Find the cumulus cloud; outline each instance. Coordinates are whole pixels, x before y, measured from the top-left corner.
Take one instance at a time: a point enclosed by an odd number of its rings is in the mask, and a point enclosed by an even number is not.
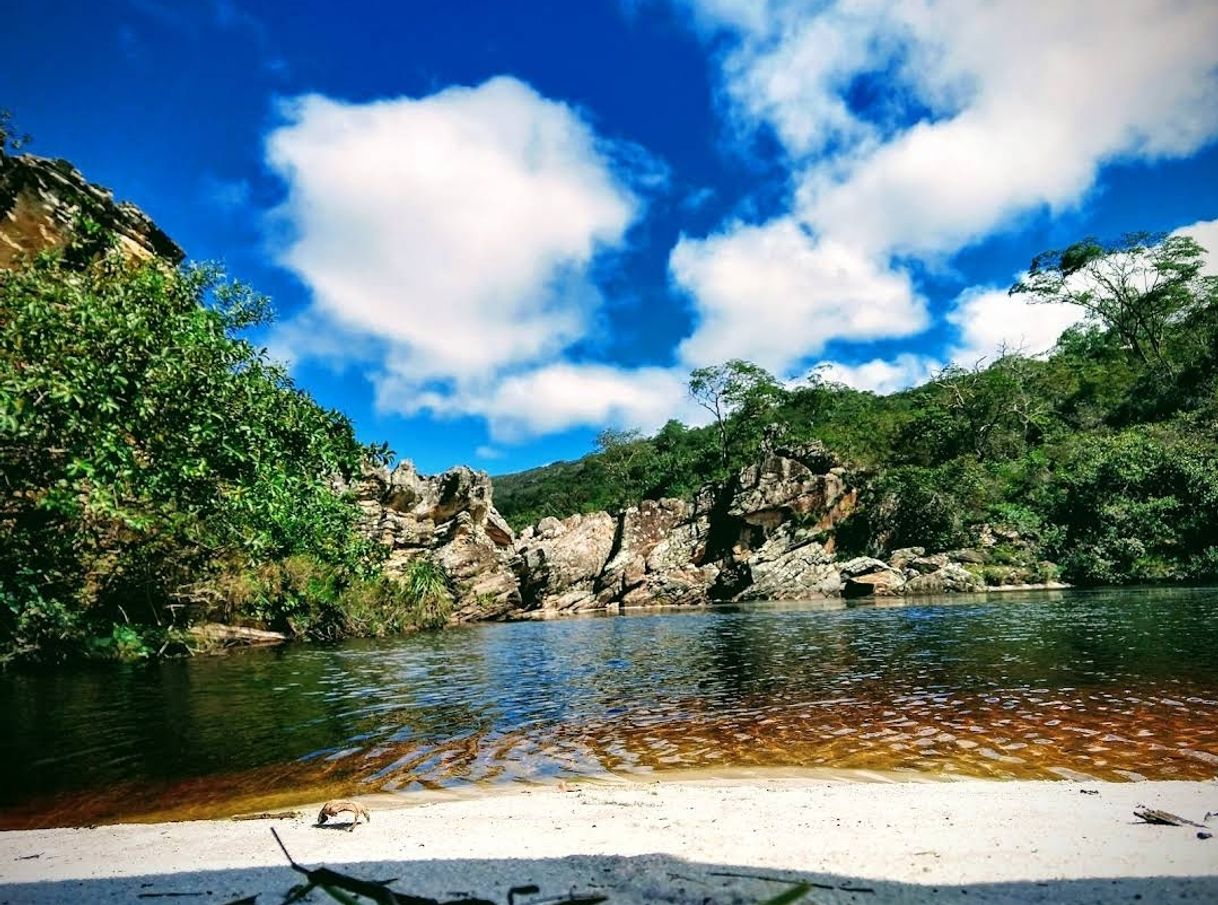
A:
[[[695,332],[681,346],[691,359],[752,355],[779,367],[818,353],[828,340],[908,335],[927,323],[905,268],[912,259],[935,264],[1032,211],[1066,209],[1083,201],[1103,164],[1118,160],[1153,160],[1192,154],[1218,133],[1218,6],[1207,0],[1131,0],[1115,8],[1105,0],[1060,4],[1002,0],[981,4],[960,0],[845,0],[812,5],[793,0],[748,5],[729,0],[675,0],[693,11],[701,30],[715,32],[723,97],[737,126],[771,130],[785,152],[795,193],[789,210],[765,225],[734,224],[705,239],[683,237],[672,253],[672,275],[695,301]],[[1029,346],[1052,341],[1069,313],[1005,300],[1000,315],[994,297],[976,293],[955,303],[948,318],[962,338],[950,355],[987,354],[1003,339]],[[783,330],[779,339],[762,340],[760,330]],[[997,326],[977,320],[999,316]]]
[[[1212,37],[1218,33],[1218,7],[1214,3],[1146,0],[1122,4],[1118,15],[1110,2],[1032,4],[1008,1],[992,3],[894,3],[876,20],[879,36],[899,28],[913,47],[918,66],[905,69],[908,89],[932,108],[952,111],[940,119],[924,120],[877,147],[860,149],[848,163],[842,178],[811,171],[804,178],[799,206],[811,224],[858,245],[906,253],[949,253],[1030,209],[1074,205],[1093,184],[1100,164],[1119,158],[1153,159],[1191,154],[1218,132],[1218,53]]]
[[[485,414],[506,433],[529,433],[649,409],[633,387],[656,384],[649,371],[613,381],[608,373],[554,364],[571,345],[586,336],[602,300],[587,271],[597,254],[618,243],[643,206],[632,184],[650,188],[665,178],[665,168],[636,146],[602,140],[575,109],[542,96],[518,80],[501,76],[474,88],[452,87],[427,97],[348,103],[312,94],[284,104],[283,123],[267,137],[267,162],[288,186],[286,199],[273,215],[286,235],[278,258],[310,288],[313,305],[281,325],[268,341],[272,352],[290,361],[313,357],[339,368],[358,361],[375,384],[380,409],[405,413]],[[566,391],[555,381],[564,375],[573,382]]]
[[[897,356],[892,362],[877,358],[863,363],[850,365],[837,362],[826,362],[819,371],[824,380],[843,384],[859,390],[867,390],[882,395],[892,393],[927,381],[942,367],[942,363],[931,357],[908,353]]]
[[[266,147],[269,164],[288,184],[288,197],[278,212],[293,231],[280,259],[310,287],[317,310],[342,325],[391,342],[394,373],[419,380],[475,377],[557,352],[582,334],[597,300],[582,272],[599,248],[618,241],[638,209],[636,199],[616,178],[590,127],[568,106],[545,99],[519,81],[499,77],[476,88],[451,88],[429,97],[349,104],[311,94],[285,105],[285,123],[271,134]]]
[[[761,226],[731,225],[721,234],[704,239],[682,238],[671,254],[670,269],[676,283],[696,298],[698,322],[695,332],[680,347],[681,358],[696,367],[739,356],[785,374],[810,354],[818,353],[829,340],[837,338],[862,339],[919,332],[927,323],[925,304],[915,293],[908,275],[893,271],[845,244],[811,238],[792,219],[778,219]]]
[[[1080,307],[1064,303],[1032,303],[1023,295],[1010,296],[1006,289],[974,287],[961,294],[954,302],[946,316],[947,321],[957,329],[959,337],[949,353],[953,363],[969,368],[980,362],[989,363],[1002,354],[1003,350],[1029,355],[1039,355],[1050,350],[1063,331],[1086,318],[1086,312]]]
[[[1200,221],[1176,230],[1174,234],[1190,236],[1207,251],[1206,262],[1202,270],[1202,274],[1208,276],[1218,276],[1218,219],[1206,221]]]
[[[453,392],[413,395],[413,404],[446,415],[474,415],[486,418],[495,441],[511,443],[576,427],[615,426],[655,430],[673,416],[683,416],[684,420],[699,420],[686,397],[684,375],[672,369],[656,367],[630,369],[601,364],[557,362],[494,380],[483,385],[466,385]],[[397,379],[389,375],[378,383],[378,394],[398,398]]]

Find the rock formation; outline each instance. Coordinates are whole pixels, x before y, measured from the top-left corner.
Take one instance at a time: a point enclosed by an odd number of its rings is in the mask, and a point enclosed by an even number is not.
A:
[[[10,268],[20,260],[66,244],[80,217],[87,217],[112,233],[124,254],[137,259],[161,258],[173,265],[182,261],[185,253],[149,217],[133,204],[115,201],[111,192],[90,182],[67,161],[27,155],[13,156],[0,152],[0,269]]]
[[[865,556],[841,559],[835,553],[834,529],[853,512],[858,497],[844,469],[820,446],[781,451],[738,473],[721,493],[705,491],[692,501],[669,499],[647,501],[616,515],[600,512],[545,519],[516,536],[493,506],[491,479],[484,473],[460,466],[435,477],[420,476],[408,461],[392,469],[370,468],[351,486],[363,510],[362,528],[389,548],[387,572],[399,576],[413,559],[428,554],[443,565],[459,588],[454,621],[532,617],[639,606],[705,605],[711,602],[834,597],[875,598],[981,591],[986,586],[977,573],[989,555],[982,549],[929,554],[918,547],[894,550],[886,560]]]
[[[493,506],[491,481],[485,473],[461,466],[435,476],[419,476],[411,462],[402,461],[391,471],[386,467],[366,466],[361,477],[350,486],[362,510],[361,529],[390,548],[385,567],[387,574],[399,577],[413,560],[427,554],[443,566],[456,585],[457,599],[453,617],[457,622],[501,618],[520,611],[520,585],[512,569],[515,535]]]

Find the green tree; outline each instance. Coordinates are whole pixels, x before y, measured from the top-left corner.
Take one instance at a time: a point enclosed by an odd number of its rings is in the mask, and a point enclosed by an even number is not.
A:
[[[1010,294],[1029,294],[1035,302],[1075,304],[1115,332],[1142,362],[1157,369],[1174,371],[1169,332],[1204,298],[1213,294],[1215,278],[1202,275],[1206,252],[1192,237],[1143,232],[1128,234],[1117,242],[1103,243],[1089,237],[1061,251],[1048,251],[1034,257],[1028,274],[1011,287]]]
[[[609,491],[615,508],[622,509],[642,499],[652,482],[656,456],[654,446],[637,430],[605,429],[597,437],[596,442],[600,463],[608,479]]]
[[[291,556],[304,556],[333,567],[338,587],[375,572],[377,548],[354,531],[357,508],[329,485],[333,477],[353,475],[363,457],[386,452],[361,446],[345,416],[317,405],[240,333],[267,319],[267,300],[230,282],[214,267],[172,268],[159,261],[133,263],[112,252],[93,260],[70,250],[42,256],[21,269],[0,274],[0,513],[0,638],[16,649],[56,655],[92,633],[108,635],[110,623],[164,626],[180,621],[181,609],[203,608],[219,594],[206,579]]]
[[[781,384],[764,368],[737,358],[720,365],[698,368],[691,373],[688,383],[688,393],[696,403],[712,415],[714,428],[718,441],[719,463],[722,478],[730,475],[735,459],[755,450],[761,443],[779,405],[788,396]]]

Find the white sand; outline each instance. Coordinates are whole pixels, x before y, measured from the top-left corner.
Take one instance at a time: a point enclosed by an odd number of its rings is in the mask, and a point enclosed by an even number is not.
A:
[[[1218,902],[1218,839],[1197,839],[1197,829],[1142,825],[1131,813],[1141,803],[1200,821],[1218,808],[1218,782],[1148,782],[1121,784],[1058,782],[830,782],[772,774],[751,777],[639,783],[585,783],[562,790],[543,788],[387,808],[372,797],[373,822],[350,833],[311,827],[312,809],[296,820],[220,821],[0,833],[0,903],[125,901],[224,902],[258,893],[258,905],[279,902],[296,880],[268,831],[274,825],[299,863],[328,866],[371,879],[398,878],[394,890],[447,900],[473,894],[504,903],[510,886],[535,883],[541,894],[516,898],[525,905],[571,894],[608,894],[610,901],[759,902],[789,888],[780,882],[720,875],[746,872],[764,877],[807,876],[818,884],[801,902],[1040,902],[1177,901]],[[308,901],[333,901],[318,891]]]

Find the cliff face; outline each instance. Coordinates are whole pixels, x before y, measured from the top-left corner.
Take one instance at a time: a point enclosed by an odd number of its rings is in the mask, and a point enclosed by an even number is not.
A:
[[[853,512],[858,499],[845,470],[822,446],[811,446],[775,454],[739,472],[723,492],[705,491],[692,501],[672,499],[648,501],[617,514],[602,512],[544,519],[515,537],[494,506],[490,477],[462,466],[434,477],[419,476],[407,461],[393,470],[369,470],[354,489],[364,509],[364,529],[390,548],[389,572],[399,574],[413,558],[427,554],[444,564],[460,589],[455,621],[528,617],[653,605],[705,605],[716,601],[791,600],[827,597],[885,597],[979,591],[985,588],[974,567],[986,561],[985,551],[967,550],[930,554],[918,547],[894,551],[886,561],[869,557],[839,558],[834,548],[834,528]]]
[[[78,217],[87,216],[114,234],[122,251],[134,259],[158,257],[176,265],[185,257],[182,249],[133,204],[115,201],[111,192],[90,182],[68,162],[29,155],[13,156],[0,152],[0,268],[10,268],[19,261],[46,250],[66,245]]]
[[[393,469],[368,467],[351,488],[362,510],[361,529],[390,549],[385,567],[390,576],[401,575],[412,560],[427,554],[443,565],[457,586],[458,596],[454,613],[455,621],[487,620],[511,615],[520,609],[519,582],[510,566],[515,554],[515,535],[493,506],[490,477],[463,466],[436,476],[420,476],[409,461],[403,461]]]

